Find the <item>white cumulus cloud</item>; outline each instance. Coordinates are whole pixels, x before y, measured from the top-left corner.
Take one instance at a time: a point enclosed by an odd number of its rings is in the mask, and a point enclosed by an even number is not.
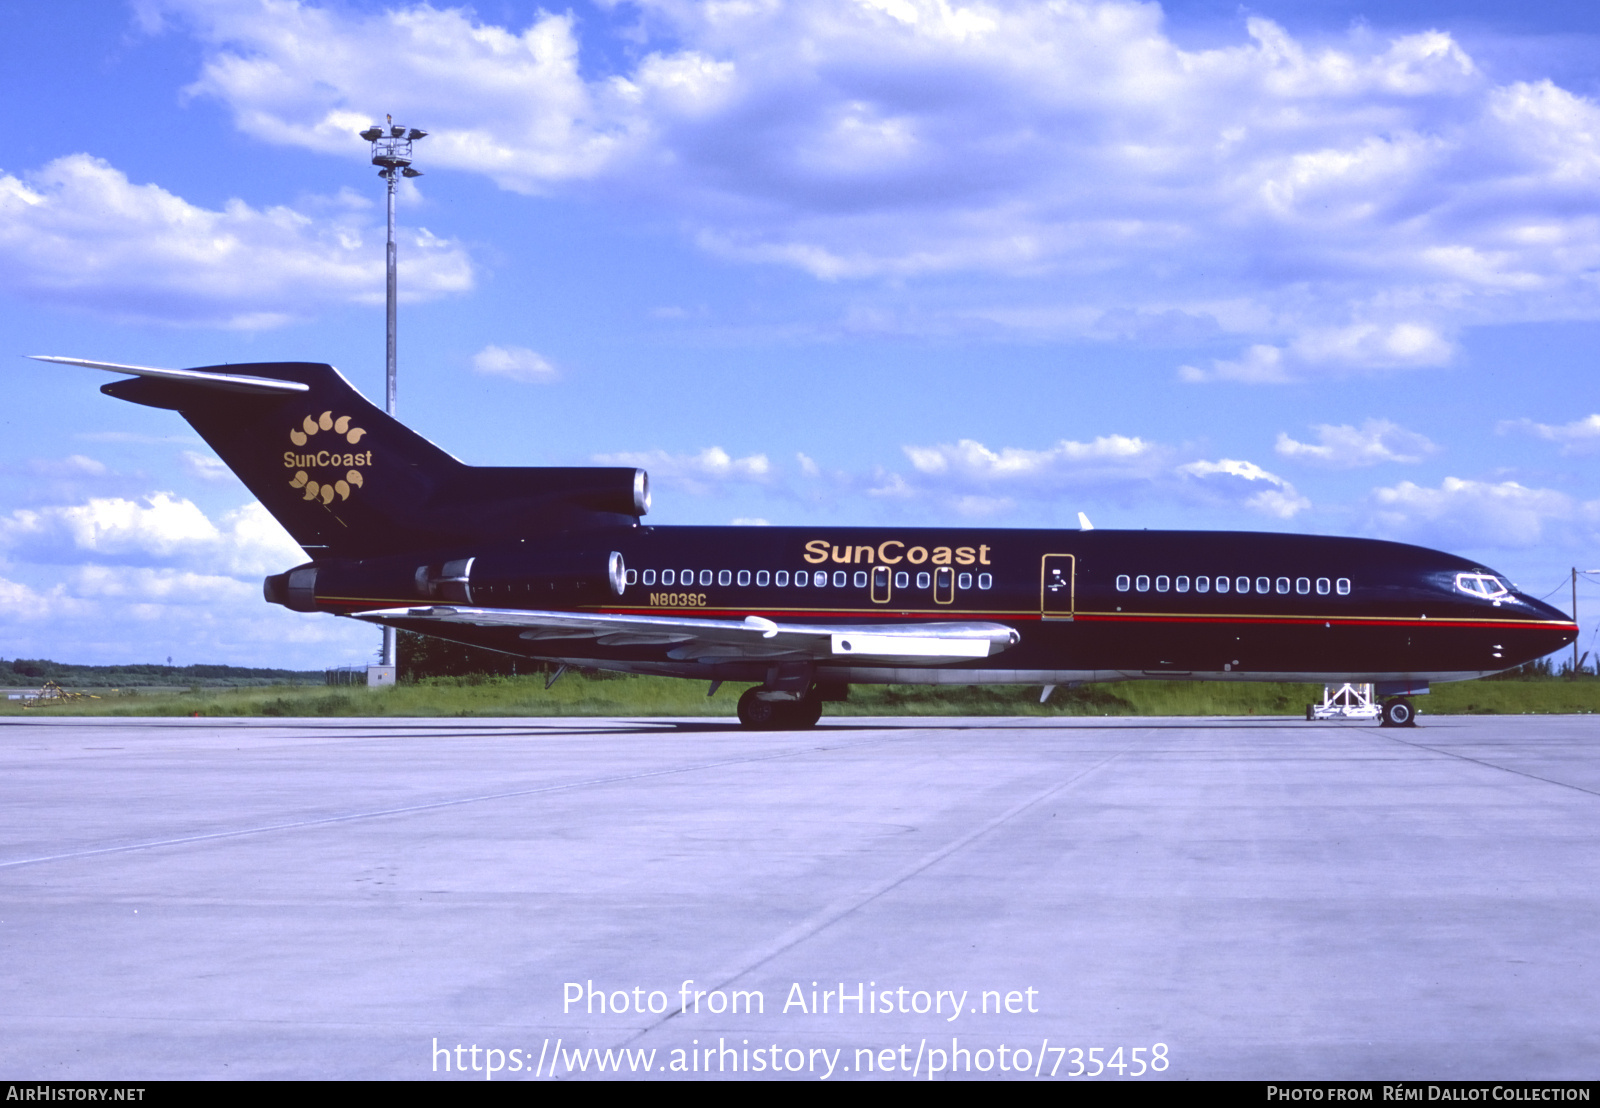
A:
[[[1596,524],[1600,522],[1600,501],[1586,503],[1558,490],[1530,488],[1513,481],[1494,482],[1446,477],[1436,489],[1408,482],[1374,489],[1369,499],[1371,529],[1387,537],[1447,546],[1527,548],[1555,539],[1564,542],[1579,541],[1585,534],[1592,543]]]
[[[1512,421],[1502,421],[1497,426],[1498,433],[1517,432],[1530,434],[1543,440],[1562,444],[1561,454],[1568,455],[1588,453],[1600,448],[1600,414],[1592,414],[1584,418],[1560,425],[1542,424],[1526,418]]]
[[[1311,504],[1285,480],[1248,461],[1234,460],[1178,462],[1179,448],[1134,437],[1114,434],[1100,436],[1089,442],[1063,440],[1043,450],[1012,447],[993,449],[972,439],[933,446],[908,446],[903,448],[912,465],[911,474],[879,471],[867,493],[883,500],[907,501],[933,496],[967,518],[995,518],[1014,511],[1022,499],[1059,503],[1090,497],[1147,496],[1216,505],[1236,505],[1280,519],[1289,519]]]
[[[947,322],[1095,335],[1115,321],[1172,319],[1238,336],[1240,355],[1182,370],[1186,379],[1262,382],[1447,363],[1460,328],[1483,323],[1600,317],[1600,223],[1589,215],[1600,180],[1600,105],[1547,81],[1497,83],[1445,32],[1381,36],[1364,27],[1314,47],[1256,15],[1233,42],[1185,50],[1166,32],[1159,4],[1113,0],[994,4],[923,0],[711,4],[654,0],[598,13],[584,34],[613,37],[626,61],[605,73],[585,69],[574,15],[541,12],[523,26],[500,25],[467,9],[414,3],[378,9],[290,0],[144,0],[148,19],[164,15],[199,39],[204,59],[192,92],[220,100],[248,133],[355,158],[366,153],[356,134],[374,103],[432,131],[427,154],[439,166],[481,173],[515,192],[585,196],[651,206],[675,219],[701,246],[726,258],[798,268],[827,281],[905,281],[962,274],[1028,277],[1001,297],[981,283],[964,288],[960,305],[932,302]]]
[[[1043,450],[1009,447],[993,450],[974,440],[964,439],[956,443],[931,446],[907,446],[902,448],[918,473],[970,484],[1031,484],[1046,487],[1148,478],[1160,469],[1168,452],[1164,448],[1136,437],[1106,435],[1087,443],[1065,440]]]
[[[260,578],[306,561],[305,554],[257,502],[211,517],[190,501],[165,492],[140,499],[105,497],[74,504],[15,511],[0,520],[0,555],[5,555],[0,586],[0,633],[12,654],[91,663],[150,661],[171,654],[193,661],[251,665],[282,664],[305,668],[364,660],[377,642],[372,629],[346,621],[291,613],[262,599]]]
[[[1311,501],[1297,492],[1292,484],[1249,461],[1230,459],[1221,459],[1215,462],[1202,460],[1177,467],[1176,473],[1192,480],[1208,496],[1222,499],[1242,501],[1245,507],[1286,521],[1311,506]]]
[[[1369,466],[1388,462],[1415,463],[1438,451],[1439,447],[1423,435],[1407,430],[1388,420],[1368,419],[1361,426],[1320,424],[1312,426],[1320,441],[1314,444],[1297,441],[1284,432],[1279,432],[1274,449],[1281,457],[1326,468],[1345,469]]]
[[[203,480],[213,482],[233,479],[233,473],[217,456],[190,450],[181,452],[182,465],[187,472]]]
[[[16,510],[0,521],[0,544],[28,561],[47,563],[80,562],[87,558],[124,564],[178,565],[248,577],[279,571],[304,560],[304,553],[257,501],[225,514],[216,523],[191,501],[165,492],[138,500],[116,497],[93,498],[81,504]]]
[[[307,669],[368,659],[376,642],[372,628],[348,621],[292,613],[263,601],[259,584],[203,571],[150,567],[90,565],[50,573],[48,585],[16,580],[19,567],[11,567],[0,581],[0,632],[12,656],[44,657],[93,664],[159,661],[171,653],[183,664],[198,662],[243,665],[283,665]]]
[[[32,174],[0,174],[0,289],[32,299],[94,309],[120,318],[247,329],[269,327],[316,314],[329,300],[381,304],[384,293],[383,234],[371,232],[366,204],[348,196],[327,210],[308,213],[281,206],[258,210],[234,199],[217,211],[200,207],[153,184],[135,184],[110,164],[83,153],[58,158]],[[402,287],[408,299],[427,299],[472,288],[473,268],[463,246],[419,230],[407,233],[401,253]]]
[[[559,372],[547,359],[529,348],[517,346],[503,347],[490,344],[473,357],[473,368],[482,375],[501,376],[523,383],[546,384],[559,379]]]
[[[647,470],[652,480],[697,495],[706,495],[734,484],[768,484],[776,475],[766,454],[754,454],[738,459],[719,446],[711,446],[695,454],[672,454],[666,451],[626,452],[596,455],[593,459],[596,464],[610,466],[633,466]]]

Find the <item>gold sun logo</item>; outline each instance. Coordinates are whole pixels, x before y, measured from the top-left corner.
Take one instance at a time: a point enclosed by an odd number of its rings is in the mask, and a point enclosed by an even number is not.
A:
[[[364,487],[365,482],[361,467],[371,466],[373,451],[350,452],[325,449],[304,453],[289,450],[284,453],[284,467],[297,470],[289,482],[292,488],[303,490],[305,501],[320,500],[323,505],[330,505],[336,496],[341,500],[349,499],[352,488]],[[323,432],[331,432],[342,437],[350,445],[357,445],[367,433],[363,428],[350,426],[351,416],[332,417],[332,411],[325,411],[319,417],[306,416],[301,425],[290,430],[289,437],[294,447],[306,447],[312,438]],[[308,470],[345,469],[344,475],[331,481],[313,479]]]

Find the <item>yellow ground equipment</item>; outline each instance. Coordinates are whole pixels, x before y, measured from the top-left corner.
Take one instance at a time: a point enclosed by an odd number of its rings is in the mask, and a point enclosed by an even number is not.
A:
[[[28,708],[53,705],[85,699],[99,699],[98,696],[65,690],[53,680],[47,680],[36,695],[24,700],[22,706]]]

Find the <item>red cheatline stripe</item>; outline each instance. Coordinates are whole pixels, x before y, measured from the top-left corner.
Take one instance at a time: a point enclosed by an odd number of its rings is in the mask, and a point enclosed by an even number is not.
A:
[[[1090,613],[1078,612],[1074,618],[1080,622],[1197,623],[1280,624],[1292,625],[1331,624],[1342,626],[1404,626],[1428,624],[1455,627],[1510,628],[1572,628],[1571,624],[1550,622],[1501,620],[1479,621],[1445,617],[1430,619],[1407,617],[1258,616],[1244,614],[1213,616],[1194,616],[1179,614]],[[918,609],[907,615],[881,609],[824,610],[820,609],[751,609],[675,608],[604,608],[599,614],[702,616],[708,618],[740,618],[752,614],[765,617],[792,616],[819,618],[875,616],[881,618],[923,622],[930,616],[949,616],[1015,622],[1038,621],[1046,618],[1037,612],[1018,613],[960,609]],[[1053,620],[1065,620],[1066,613],[1051,613]]]
[[[1246,615],[1214,616],[1193,616],[1170,614],[1159,615],[1079,613],[1075,619],[1086,622],[1195,623],[1277,624],[1300,625],[1327,624],[1346,627],[1388,626],[1418,626],[1435,625],[1456,628],[1528,629],[1532,628],[1555,629],[1575,629],[1575,624],[1550,621],[1507,620],[1475,620],[1452,617],[1425,618],[1407,617],[1254,616]]]
[[[1521,620],[1477,620],[1452,617],[1429,619],[1414,617],[1269,616],[1244,614],[1210,615],[1079,612],[1072,616],[1078,622],[1180,623],[1189,624],[1296,625],[1330,624],[1343,627],[1386,627],[1435,625],[1453,628],[1576,630],[1576,625],[1569,622]],[[745,616],[819,618],[873,618],[925,623],[929,617],[956,617],[1013,622],[1041,621],[1047,617],[1037,612],[993,611],[951,608],[915,609],[906,614],[890,608],[850,609],[729,609],[662,607],[597,608],[571,610],[572,614],[663,616],[741,619]],[[320,604],[357,609],[388,607],[424,607],[419,602],[345,598],[318,598]],[[1066,621],[1068,613],[1049,613],[1050,620]],[[444,603],[431,606],[485,607]]]

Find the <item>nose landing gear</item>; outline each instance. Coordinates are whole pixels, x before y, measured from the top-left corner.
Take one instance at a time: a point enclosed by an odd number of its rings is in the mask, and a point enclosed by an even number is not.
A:
[[[1308,721],[1334,719],[1370,721],[1376,719],[1383,726],[1415,726],[1415,710],[1408,695],[1388,695],[1379,703],[1373,683],[1346,683],[1339,686],[1325,685],[1323,703],[1306,705],[1306,717]],[[1419,687],[1414,683],[1390,690],[1391,694],[1405,689],[1415,694]]]
[[[1409,727],[1415,726],[1415,711],[1409,699],[1401,697],[1387,699],[1383,702],[1380,726]]]

